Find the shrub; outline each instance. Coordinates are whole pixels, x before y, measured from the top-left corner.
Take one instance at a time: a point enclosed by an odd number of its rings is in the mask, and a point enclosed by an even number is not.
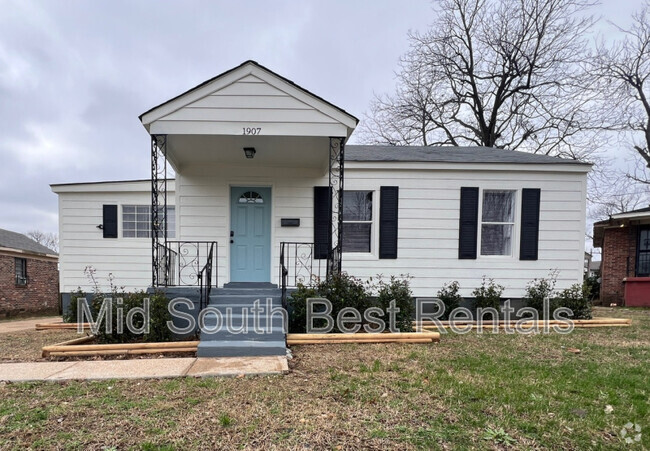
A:
[[[135,292],[116,293],[100,299],[111,303],[110,317],[108,311],[98,326],[97,340],[101,343],[125,343],[138,341],[153,342],[171,341],[172,335],[167,323],[173,319],[167,309],[169,301],[167,297],[161,292],[150,294],[143,291]],[[131,331],[127,326],[127,320],[129,313],[134,309],[144,309],[144,300],[149,298],[149,316],[150,320],[148,330],[142,333]],[[139,310],[134,312],[131,322],[135,329],[144,329],[144,315]],[[107,323],[110,323],[111,333],[107,332]],[[96,297],[93,304],[101,298]]]
[[[412,331],[412,322],[414,311],[412,295],[408,278],[391,277],[390,282],[385,282],[380,279],[375,288],[368,284],[364,284],[361,280],[344,273],[332,276],[312,286],[299,285],[286,301],[289,312],[289,331],[293,333],[305,333],[307,324],[307,298],[326,298],[332,303],[331,317],[335,320],[342,309],[348,307],[354,308],[363,314],[366,309],[375,305],[386,311],[393,299],[400,310],[396,317],[397,327],[402,331]],[[325,320],[317,318],[314,322],[315,327],[325,327]],[[376,288],[377,294],[376,303],[371,300],[371,290]],[[388,326],[388,314],[382,317]],[[334,332],[339,332],[335,324]]]
[[[585,278],[584,283],[586,294],[589,300],[593,302],[595,300],[600,298],[600,284],[598,275],[594,275],[589,277]]]
[[[380,279],[378,283],[378,291],[377,302],[379,307],[386,313],[392,300],[395,300],[395,306],[400,309],[396,316],[396,328],[402,332],[409,332],[413,331],[412,322],[414,318],[415,308],[410,283],[408,278],[398,278],[392,275],[388,283]],[[383,318],[387,325],[389,320],[388,314]]]
[[[504,287],[495,283],[493,279],[487,279],[483,277],[481,286],[475,289],[472,293],[475,299],[474,302],[474,308],[495,308],[498,312],[500,308],[501,294],[503,293]]]
[[[558,307],[563,307],[571,309],[574,315],[572,319],[592,319],[592,304],[589,298],[588,287],[584,284],[575,284],[560,293],[557,301]]]
[[[168,310],[169,299],[161,292],[149,294],[142,291],[126,293],[123,288],[115,285],[113,275],[109,274],[108,278],[109,288],[104,292],[97,280],[96,271],[92,266],[87,266],[84,272],[93,288],[93,294],[84,293],[79,287],[76,292],[72,293],[70,306],[64,316],[65,320],[71,322],[78,322],[78,298],[85,298],[93,319],[97,322],[99,313],[104,303],[110,303],[110,317],[106,309],[106,315],[98,325],[97,339],[98,343],[124,343],[137,341],[158,342],[172,340],[172,334],[167,324],[172,318]],[[133,333],[126,327],[129,312],[135,308],[144,308],[144,299],[149,299],[149,330],[145,333]],[[144,322],[144,316],[139,313],[133,315],[132,323],[135,329],[141,329]],[[107,324],[110,324],[111,333],[107,333]]]
[[[71,293],[70,303],[66,311],[63,312],[63,318],[64,322],[75,323],[78,319],[77,315],[78,311],[79,299],[86,299],[86,304],[95,318],[97,312],[94,311],[92,307],[93,306],[92,297],[89,298],[87,294],[79,287],[78,287],[76,291]]]
[[[307,311],[307,299],[309,298],[320,297],[317,292],[315,287],[307,286],[298,283],[297,289],[291,293],[287,300],[287,305],[289,316],[289,331],[293,333],[303,333],[306,331]],[[318,326],[322,326],[324,324],[315,324]]]
[[[356,309],[362,313],[370,306],[369,295],[361,280],[345,273],[331,276],[319,283],[317,289],[319,296],[328,299],[332,304],[333,309],[331,315],[335,320],[339,311],[346,307],[351,307]]]
[[[557,303],[555,289],[557,278],[557,271],[552,271],[547,278],[535,279],[528,284],[526,288],[526,293],[522,300],[523,300],[524,306],[537,310],[540,319],[543,319],[544,309],[543,311],[544,300],[548,299],[550,308],[549,312],[552,313],[557,307]]]
[[[463,300],[459,293],[459,284],[456,280],[449,283],[444,285],[443,285],[442,289],[437,293],[438,298],[444,303],[445,309],[443,316],[440,318],[443,320],[448,320],[451,313],[454,309],[458,308],[460,304]]]

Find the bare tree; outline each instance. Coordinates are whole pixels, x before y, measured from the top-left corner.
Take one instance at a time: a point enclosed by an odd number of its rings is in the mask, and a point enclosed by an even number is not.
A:
[[[633,172],[628,175],[632,179],[650,185],[650,87],[647,82],[650,75],[650,2],[646,1],[643,7],[633,15],[632,25],[627,29],[616,27],[623,35],[622,39],[609,46],[601,45],[592,66],[595,72],[599,77],[605,97],[606,107],[612,115],[613,128],[623,132],[629,137],[629,141],[636,154],[641,157],[643,164],[634,168]]]
[[[37,230],[33,230],[26,233],[26,235],[38,243],[56,252],[60,251],[59,250],[59,239],[57,233],[50,233]]]
[[[582,68],[588,46],[584,36],[593,24],[593,18],[583,15],[592,2],[585,0],[438,0],[437,17],[427,33],[409,33],[410,51],[401,59],[395,94],[376,96],[362,126],[361,138],[369,142],[399,145],[473,145],[524,150],[530,152],[583,158],[595,149],[598,130],[593,125],[593,100],[584,88],[587,74]]]

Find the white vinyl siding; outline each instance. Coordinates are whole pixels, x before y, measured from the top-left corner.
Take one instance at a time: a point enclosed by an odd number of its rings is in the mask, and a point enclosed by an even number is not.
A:
[[[487,166],[485,170],[453,170],[399,169],[395,163],[386,164],[386,169],[363,169],[364,162],[346,165],[345,186],[347,190],[379,189],[381,185],[399,185],[399,206],[398,259],[379,259],[371,255],[347,254],[343,255],[343,270],[362,279],[380,274],[387,275],[408,274],[412,276],[411,285],[416,296],[434,296],[444,283],[455,280],[460,282],[462,296],[470,296],[473,289],[480,285],[483,276],[491,277],[506,287],[505,296],[522,297],[527,283],[533,279],[547,276],[551,270],[557,268],[559,272],[557,287],[564,288],[582,280],[585,232],[586,174],[577,172],[553,172],[525,170],[489,170],[497,165]],[[514,231],[519,230],[520,193],[523,188],[541,188],[538,261],[520,261],[518,251],[519,233],[514,234],[512,257],[496,258],[478,255],[477,260],[458,260],[458,234],[460,207],[460,190],[461,186],[476,186],[482,190],[512,190],[517,192],[515,203],[516,217]]]
[[[151,203],[151,183],[148,181],[136,182],[105,183],[81,185],[85,191],[63,188],[55,188],[59,197],[59,232],[60,246],[59,257],[60,279],[60,292],[67,293],[74,291],[80,286],[85,290],[92,290],[92,285],[83,272],[87,265],[96,268],[98,281],[103,288],[108,288],[108,277],[112,272],[116,286],[123,286],[128,290],[145,289],[151,285],[151,238],[124,238],[122,234],[122,205],[146,205]],[[118,239],[105,239],[98,225],[102,224],[102,209],[104,204],[118,205]],[[174,204],[174,182],[169,182],[168,187],[168,204]]]
[[[237,79],[217,81],[213,92],[196,92],[192,94],[200,97],[155,119],[151,124],[151,133],[213,134],[242,135],[245,128],[260,128],[260,135],[271,136],[348,136],[348,127],[341,123],[341,112],[302,92],[260,69],[251,67],[248,75],[241,76]]]
[[[380,169],[374,164],[352,162],[345,165],[345,190],[373,192],[373,220],[379,217],[379,190],[382,185],[399,186],[398,259],[379,259],[376,253],[344,253],[343,270],[360,278],[408,274],[412,276],[411,285],[416,296],[434,296],[444,283],[454,280],[460,281],[462,295],[467,296],[480,284],[483,276],[491,277],[506,287],[505,296],[521,297],[528,281],[545,276],[553,269],[559,269],[558,288],[563,288],[582,280],[584,250],[586,174],[548,167],[484,165],[482,169],[463,169],[472,165],[418,165],[417,169],[393,162]],[[271,187],[272,229],[271,282],[278,283],[280,242],[313,242],[313,186],[328,186],[327,172],[319,168],[304,169],[272,167],[225,166],[199,164],[184,167],[177,176],[175,196],[171,183],[168,202],[176,206],[177,240],[219,241],[217,265],[220,286],[229,281],[230,186]],[[88,191],[59,193],[61,242],[61,291],[68,292],[88,283],[83,273],[85,265],[93,265],[103,280],[112,271],[118,284],[130,288],[144,289],[151,284],[151,240],[146,238],[102,239],[101,231],[95,227],[102,222],[102,204],[146,205],[150,202],[149,183],[116,185],[110,191],[92,192],[98,186],[86,185],[81,188]],[[458,260],[458,235],[461,186],[476,186],[483,190],[516,190],[515,208],[516,212],[515,231],[519,229],[520,192],[524,188],[541,188],[538,261],[521,261],[518,257],[518,233],[514,233],[512,256],[507,258],[479,257],[475,260]],[[300,227],[280,227],[281,218],[300,218]],[[371,234],[371,250],[377,250],[378,229]]]

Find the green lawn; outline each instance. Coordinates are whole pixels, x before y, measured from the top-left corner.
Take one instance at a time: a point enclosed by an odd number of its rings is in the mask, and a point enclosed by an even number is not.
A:
[[[634,324],[628,328],[600,328],[576,330],[572,335],[444,335],[437,345],[325,345],[294,347],[293,373],[287,376],[250,378],[12,384],[0,385],[0,449],[187,449],[239,448],[250,449],[508,449],[650,449],[650,310],[602,309],[596,315],[631,317]],[[642,426],[642,442],[626,446],[618,432],[629,422]],[[581,349],[578,355],[567,348]]]

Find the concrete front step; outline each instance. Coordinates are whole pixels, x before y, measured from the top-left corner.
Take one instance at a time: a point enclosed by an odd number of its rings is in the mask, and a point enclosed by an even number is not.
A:
[[[285,340],[261,341],[255,341],[251,340],[243,341],[217,340],[202,341],[198,344],[197,353],[197,357],[222,357],[245,356],[274,356],[272,355],[282,356],[286,355]]]
[[[282,315],[278,313],[271,315],[270,312],[281,307],[281,290],[269,287],[253,287],[248,285],[213,290],[209,300],[209,307],[221,315],[220,329],[213,332],[208,331],[217,326],[217,313],[207,313],[204,318],[204,329],[201,333],[197,354],[200,357],[259,356],[286,356],[285,338]],[[255,326],[262,329],[262,333],[255,333]],[[242,325],[247,327],[246,333],[241,333]],[[270,328],[271,333],[265,333],[267,324]],[[229,332],[227,326],[233,329]]]
[[[254,341],[252,342],[267,341],[280,341],[284,342],[285,336],[283,329],[280,327],[278,328],[272,328],[270,334],[265,333],[256,333],[249,329],[248,333],[234,333],[223,331],[213,333],[207,332],[201,332],[201,341],[220,341],[237,342],[242,341],[247,342]]]

